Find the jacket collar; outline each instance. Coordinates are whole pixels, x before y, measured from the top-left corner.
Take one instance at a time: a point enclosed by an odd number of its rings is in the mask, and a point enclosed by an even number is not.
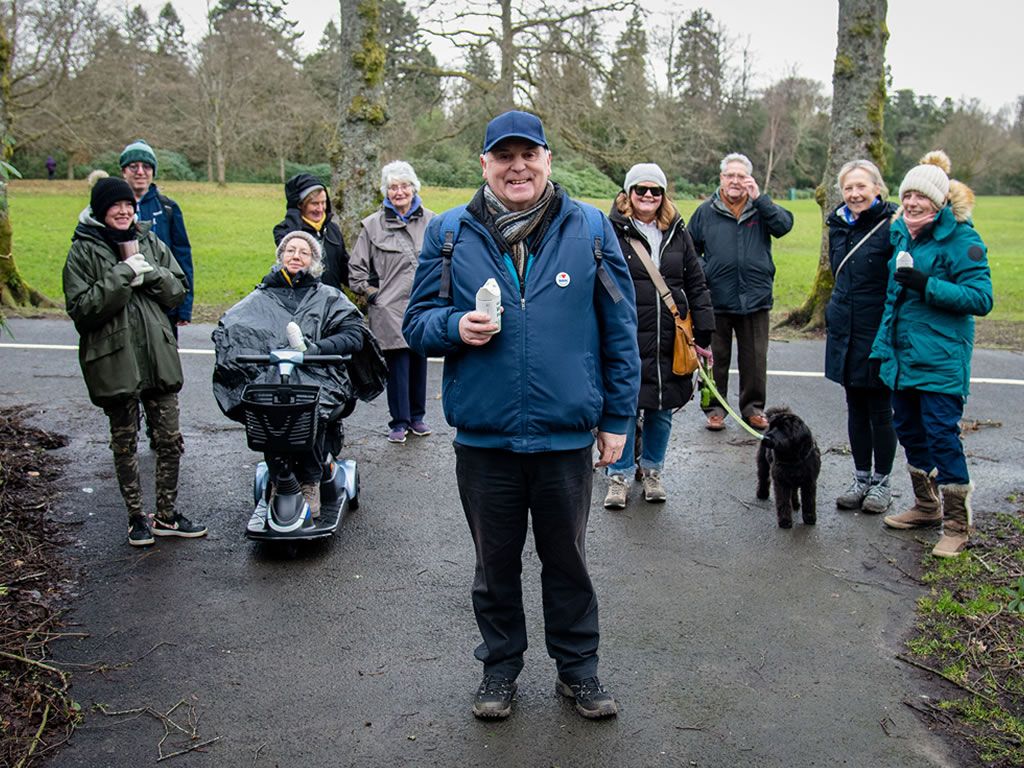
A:
[[[721,198],[720,191],[716,190],[710,199],[710,203],[713,210],[732,219],[737,221],[737,223],[742,222],[754,215],[753,201],[748,198],[739,219],[735,219],[734,215],[730,209]]]
[[[951,206],[947,204],[939,213],[935,220],[928,228],[928,235],[932,239],[938,241],[945,240],[951,236],[959,223],[956,219]],[[892,229],[899,233],[907,243],[911,241],[910,235],[902,215],[892,224]]]

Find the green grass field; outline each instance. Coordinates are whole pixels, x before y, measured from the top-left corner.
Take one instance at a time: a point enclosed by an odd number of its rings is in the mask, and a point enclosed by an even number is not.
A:
[[[267,271],[275,256],[271,229],[283,217],[285,206],[280,185],[232,184],[223,189],[207,183],[166,182],[160,189],[177,200],[183,209],[193,247],[197,286],[196,304],[199,318],[211,319],[251,290]],[[15,181],[10,184],[10,204],[14,233],[13,252],[24,279],[54,299],[61,298],[61,271],[77,218],[89,199],[85,181]],[[992,322],[1024,323],[1024,197],[988,197],[978,199],[974,224],[988,245],[996,296]],[[776,263],[776,310],[785,310],[801,304],[813,279],[822,232],[819,210],[812,200],[782,201],[795,215],[794,230],[772,246]],[[422,196],[427,207],[439,212],[467,201],[474,190],[425,187]],[[687,220],[700,201],[683,199],[678,205]],[[607,211],[609,200],[587,200]]]

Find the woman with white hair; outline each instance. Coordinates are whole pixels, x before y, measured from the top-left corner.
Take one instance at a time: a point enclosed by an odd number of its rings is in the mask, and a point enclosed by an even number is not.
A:
[[[276,251],[276,260],[261,284],[224,314],[212,335],[216,352],[213,387],[218,406],[230,418],[241,421],[244,417],[241,407],[242,395],[247,384],[278,381],[275,368],[238,363],[237,357],[243,355],[264,355],[273,349],[287,348],[295,343],[288,334],[289,323],[296,323],[301,333],[306,355],[351,355],[363,349],[366,333],[360,312],[342,291],[323,282],[324,264],[319,242],[313,234],[294,230],[282,237]],[[297,477],[314,517],[319,515],[319,491],[324,457],[328,450],[336,456],[342,444],[341,421],[337,419],[318,432],[316,445],[310,452],[264,456],[274,475],[280,475],[285,465]],[[311,366],[297,368],[292,375],[292,383],[320,385],[319,417],[326,425],[333,410],[350,402],[355,395],[347,366]]]
[[[383,350],[388,368],[387,394],[390,416],[388,440],[394,443],[405,443],[409,431],[418,436],[430,435],[431,431],[425,420],[427,361],[425,357],[410,350],[402,334],[402,324],[427,224],[436,214],[423,206],[419,197],[420,183],[412,166],[405,161],[394,161],[384,166],[381,173],[381,192],[384,198],[381,209],[362,220],[362,230],[352,254],[350,265],[350,288],[366,297],[368,321]]]
[[[835,500],[838,508],[876,514],[885,513],[891,502],[890,478],[897,444],[892,418],[891,391],[879,377],[879,362],[869,358],[885,305],[892,245],[890,241],[890,220],[898,206],[886,201],[888,192],[878,168],[869,160],[857,159],[845,163],[838,175],[838,185],[844,201],[827,217],[830,263],[835,285],[825,312],[827,331],[825,354],[825,376],[844,387],[848,413],[847,420],[848,434],[854,466],[854,477],[851,485]]]

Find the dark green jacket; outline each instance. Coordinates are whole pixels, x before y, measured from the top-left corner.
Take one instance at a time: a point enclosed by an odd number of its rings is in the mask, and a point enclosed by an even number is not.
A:
[[[881,379],[893,390],[916,389],[967,397],[974,337],[974,317],[988,314],[993,306],[993,291],[986,247],[970,221],[970,206],[953,204],[943,208],[932,225],[913,241],[901,216],[891,225],[891,238],[895,254],[907,250],[914,258],[914,267],[929,275],[924,294],[902,286],[894,280],[895,256],[890,260],[890,272],[885,309],[870,357],[881,360]]]
[[[143,284],[135,289],[129,285],[134,276],[132,269],[122,262],[112,246],[101,235],[102,228],[87,208],[80,217],[63,272],[63,287],[67,309],[80,335],[79,360],[90,398],[94,404],[104,407],[138,396],[143,391],[178,392],[184,382],[177,346],[166,311],[180,304],[186,295],[187,281],[171,251],[152,233],[148,222],[138,223],[140,251],[155,269],[144,274]]]
[[[710,198],[699,206],[692,216],[688,226],[697,254],[702,257],[702,263],[715,312],[745,315],[772,308],[773,302],[773,284],[775,269],[771,251],[771,238],[783,237],[793,227],[793,214],[775,203],[764,192],[752,201],[748,201],[738,220],[720,199],[718,190]]]

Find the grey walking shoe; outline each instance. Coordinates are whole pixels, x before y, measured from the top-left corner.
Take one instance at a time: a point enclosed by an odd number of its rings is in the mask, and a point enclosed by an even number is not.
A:
[[[665,502],[667,498],[667,492],[661,481],[659,471],[651,469],[652,470],[643,470],[642,482],[644,497],[645,501],[655,503]]]
[[[620,474],[609,475],[609,484],[607,493],[604,502],[604,507],[607,509],[620,510],[625,508],[628,500],[628,483],[624,475]]]
[[[556,690],[561,695],[574,700],[576,711],[582,716],[589,719],[601,719],[616,716],[618,711],[614,697],[606,690],[597,677],[593,676],[580,681],[571,683],[563,681],[560,677],[556,680]]]
[[[870,488],[870,482],[861,480],[855,476],[852,483],[842,494],[837,497],[836,502],[837,508],[847,510],[856,510],[861,509],[864,499]]]
[[[891,491],[887,477],[883,480],[876,483],[872,483],[865,496],[861,505],[861,510],[866,513],[873,514],[881,514],[887,511],[892,501],[892,496]]]

